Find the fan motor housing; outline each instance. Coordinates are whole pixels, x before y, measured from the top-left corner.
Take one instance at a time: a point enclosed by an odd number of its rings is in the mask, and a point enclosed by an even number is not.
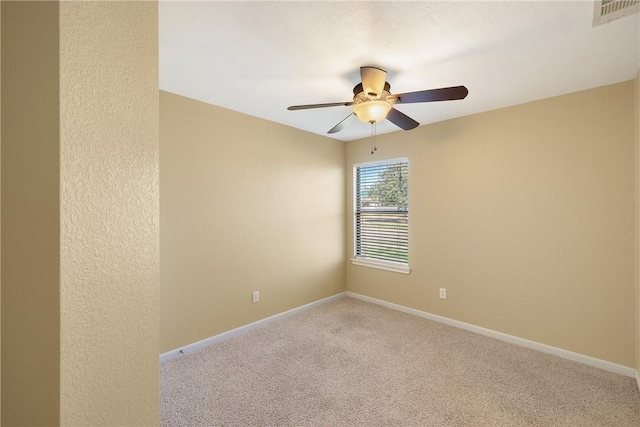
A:
[[[362,83],[358,83],[353,89],[354,96],[354,100],[360,94],[364,92],[363,85]],[[390,84],[387,82],[385,82],[383,90],[383,94],[384,92],[390,93]],[[382,94],[376,94],[370,93],[368,94],[363,94],[366,96],[370,98],[376,98],[377,96],[381,96]]]

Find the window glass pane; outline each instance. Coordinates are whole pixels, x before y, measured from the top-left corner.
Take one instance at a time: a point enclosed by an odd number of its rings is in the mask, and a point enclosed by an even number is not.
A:
[[[357,258],[388,261],[403,263],[408,263],[408,160],[403,160],[380,164],[363,165],[355,167],[355,254]]]

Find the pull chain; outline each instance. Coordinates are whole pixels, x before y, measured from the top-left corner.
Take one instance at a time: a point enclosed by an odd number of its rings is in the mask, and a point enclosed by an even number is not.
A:
[[[375,133],[374,132],[374,128],[375,122],[371,121],[371,153],[373,156],[374,152],[374,137]]]
[[[371,154],[373,155],[377,149],[377,133],[376,122],[372,121],[371,122]]]
[[[374,126],[374,151],[377,151],[377,122],[375,122],[373,126]]]

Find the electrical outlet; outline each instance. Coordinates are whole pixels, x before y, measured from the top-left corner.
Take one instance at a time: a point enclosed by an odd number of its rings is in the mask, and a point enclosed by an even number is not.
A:
[[[252,294],[252,302],[255,303],[259,302],[259,291],[254,291]]]
[[[440,288],[439,291],[439,297],[442,299],[447,299],[446,290],[446,288]]]

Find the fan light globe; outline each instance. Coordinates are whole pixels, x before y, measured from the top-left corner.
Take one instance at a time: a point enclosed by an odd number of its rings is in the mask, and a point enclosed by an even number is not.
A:
[[[388,102],[380,100],[373,100],[360,103],[354,106],[354,112],[361,121],[371,123],[377,122],[385,119],[387,115],[391,108],[391,106]]]

